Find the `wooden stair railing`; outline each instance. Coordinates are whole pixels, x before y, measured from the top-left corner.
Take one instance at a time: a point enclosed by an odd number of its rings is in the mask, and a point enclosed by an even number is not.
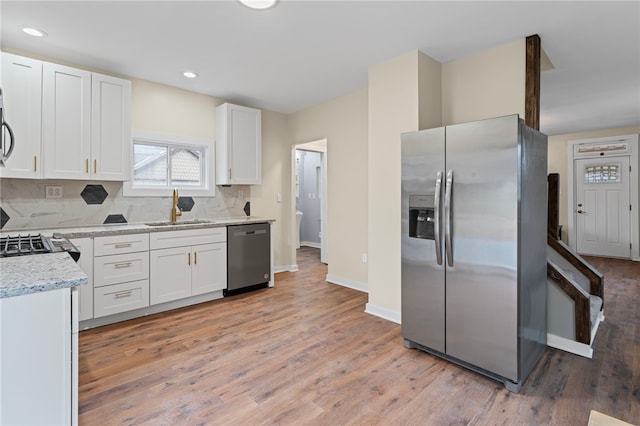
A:
[[[557,283],[559,288],[569,297],[573,300],[575,312],[574,316],[575,322],[575,340],[580,343],[590,345],[591,335],[590,312],[590,302],[589,295],[581,288],[571,283],[568,278],[557,265],[549,261],[547,263],[547,275]]]
[[[547,261],[547,274],[569,298],[575,302],[575,325],[576,341],[590,345],[591,335],[590,312],[590,300],[589,295],[595,295],[602,299],[601,311],[604,307],[604,276],[579,255],[571,250],[561,239],[559,221],[559,174],[551,172],[548,176],[548,229],[547,242],[549,246],[565,259],[580,273],[589,280],[589,294],[580,287],[573,284],[568,276],[553,262]]]
[[[603,292],[604,282],[603,275],[593,267],[579,255],[574,252],[565,244],[561,241],[554,238],[553,239],[549,234],[547,244],[550,246],[573,266],[583,275],[589,280],[590,286],[589,293],[597,296],[604,300]]]

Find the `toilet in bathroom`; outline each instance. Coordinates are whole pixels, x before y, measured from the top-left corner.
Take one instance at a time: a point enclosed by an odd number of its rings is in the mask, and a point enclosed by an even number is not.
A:
[[[296,212],[296,223],[297,227],[296,238],[296,249],[300,248],[300,233],[301,223],[303,215],[303,212],[302,212],[298,210]]]

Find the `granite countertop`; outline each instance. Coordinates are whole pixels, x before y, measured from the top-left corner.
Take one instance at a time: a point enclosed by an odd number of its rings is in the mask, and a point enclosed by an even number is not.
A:
[[[49,253],[36,255],[0,258],[0,298],[10,297],[62,288],[79,286],[88,283],[87,277],[80,268],[67,253]],[[156,222],[99,225],[95,226],[41,229],[20,229],[3,231],[0,236],[11,236],[19,234],[38,233],[48,236],[59,234],[68,238],[92,237],[150,232],[158,232],[200,228],[221,227],[257,223],[273,223],[274,219],[251,216],[247,217],[235,217],[178,221],[174,224],[168,221]]]
[[[34,255],[0,258],[0,298],[5,298],[82,285],[87,284],[88,278],[73,259],[65,252]]]
[[[39,229],[9,230],[3,231],[0,236],[4,236],[31,233],[40,233],[47,236],[55,234],[59,234],[67,238],[76,238],[131,234],[136,233],[169,231],[216,227],[225,227],[231,225],[239,225],[256,223],[275,222],[274,219],[249,216],[247,217],[228,217],[207,219],[179,220],[174,224],[168,221],[152,221],[141,223],[109,224],[92,226],[70,227]]]

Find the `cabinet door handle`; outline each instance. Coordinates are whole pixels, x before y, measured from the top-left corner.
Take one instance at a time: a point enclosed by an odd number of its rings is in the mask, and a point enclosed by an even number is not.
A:
[[[94,159],[94,174],[97,173],[97,159]]]
[[[88,157],[85,161],[85,173],[89,173],[89,160]]]
[[[197,252],[194,252],[194,265],[197,265]]]
[[[132,243],[116,243],[114,246],[114,248],[118,249],[121,248],[126,248],[131,247]]]
[[[131,290],[125,290],[127,291],[123,291],[116,293],[115,293],[114,297],[117,298],[127,297],[132,295],[133,291]]]
[[[133,262],[129,262],[131,261],[127,262],[123,262],[115,263],[114,266],[116,268],[122,268],[129,267],[131,266]]]
[[[191,263],[191,253],[188,253],[188,264],[190,267]]]
[[[37,156],[34,156],[34,172],[37,172]]]

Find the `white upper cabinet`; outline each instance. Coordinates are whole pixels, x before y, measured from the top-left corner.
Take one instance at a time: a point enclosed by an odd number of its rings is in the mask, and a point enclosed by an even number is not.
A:
[[[29,178],[38,179],[42,178],[41,126],[42,120],[41,104],[42,100],[42,62],[12,54],[2,53],[2,80],[0,84],[3,92],[3,96],[5,120],[12,128],[15,140],[14,150],[4,167],[0,167],[0,176],[6,178]]]
[[[8,54],[2,52],[2,87],[6,112],[6,120],[14,130],[15,148],[12,155],[0,171],[1,177],[28,178],[78,179],[85,180],[122,181],[128,179],[131,146],[130,125],[131,82],[125,80],[69,67]]]
[[[130,125],[131,85],[130,81],[99,74],[93,73],[92,79],[91,140],[92,167],[91,171],[92,179],[121,181],[129,179],[130,153],[130,142],[131,138]]]
[[[222,185],[239,184],[243,185],[252,184],[261,184],[262,179],[261,172],[261,110],[225,103],[216,108],[216,185]]]
[[[43,111],[44,117],[43,138],[45,150],[45,178],[86,179],[121,181],[128,179],[130,148],[130,115],[131,87],[129,81],[58,65],[45,63],[43,85]]]
[[[50,63],[44,63],[43,70],[43,140],[45,160],[45,178],[78,179],[86,179],[90,177],[91,163],[91,76],[90,72]]]

